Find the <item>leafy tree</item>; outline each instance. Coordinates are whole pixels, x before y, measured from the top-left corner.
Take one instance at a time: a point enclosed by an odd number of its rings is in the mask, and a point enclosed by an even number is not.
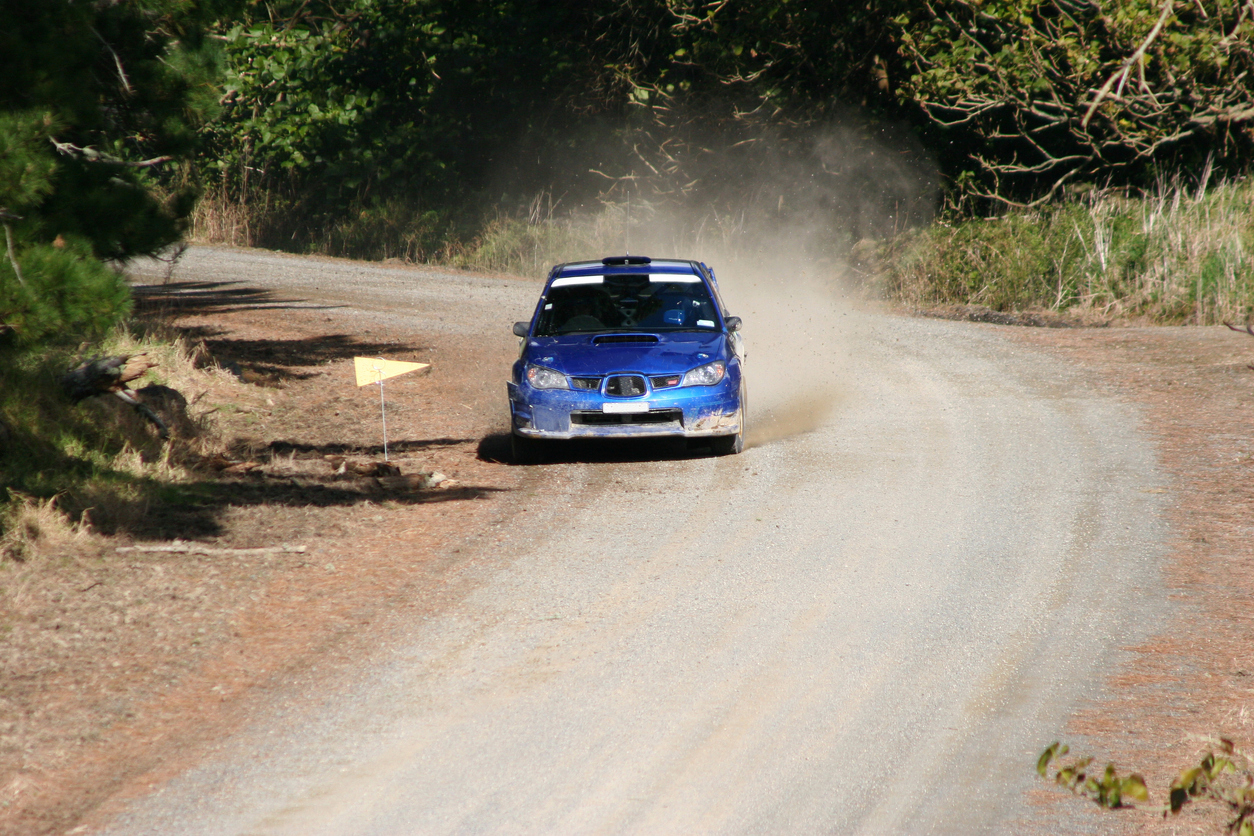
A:
[[[1254,6],[1229,0],[931,0],[903,5],[891,22],[903,67],[896,91],[903,101],[917,108],[961,193],[1003,204],[1043,203],[1071,184],[1112,182],[1139,186],[1177,165],[1200,173],[1210,161],[1234,171],[1248,165],[1254,134]]]
[[[796,227],[799,221],[857,238],[880,235],[930,216],[933,196],[929,155],[913,138],[890,91],[888,70],[895,51],[888,27],[890,9],[882,2],[849,4],[792,2],[710,3],[691,0],[638,0],[592,4],[582,42],[606,65],[595,88],[606,103],[626,102],[624,146],[633,153],[619,162],[619,177],[657,195],[709,205],[748,218],[747,226],[768,231]]]
[[[397,196],[443,216],[469,205],[515,207],[549,189],[576,203],[607,191],[654,198],[744,205],[747,199],[782,208],[780,189],[762,191],[745,172],[768,170],[790,191],[831,194],[920,190],[917,183],[900,184],[872,154],[887,126],[882,122],[864,130],[847,117],[862,105],[887,115],[898,108],[884,84],[885,14],[860,7],[799,3],[709,4],[672,0],[597,0],[573,5],[517,0],[472,3],[359,0],[339,4],[275,0],[225,29],[230,67],[224,119],[216,125],[206,163],[229,201],[282,199],[265,242],[305,241],[341,217],[365,217]],[[915,144],[897,142],[916,161],[925,157]],[[824,181],[826,188],[793,189],[806,179]],[[816,132],[814,126],[840,130],[840,149],[833,148],[832,130]]]
[[[341,4],[287,1],[255,7],[224,31],[228,62],[223,114],[213,126],[204,164],[229,199],[245,203],[256,194],[281,195],[302,208],[300,216],[318,227],[400,195],[415,204],[442,211],[518,165],[514,155],[529,132],[539,131],[559,110],[551,101],[562,82],[574,83],[555,34],[568,30],[571,13],[564,5],[528,0],[468,3],[445,0],[417,3],[394,0],[362,0]],[[283,227],[279,234],[299,240],[311,230]],[[548,154],[561,142],[544,147]]]
[[[192,154],[213,71],[212,45],[202,37],[204,23],[227,8],[223,3],[165,0],[98,2],[0,0],[0,128],[0,203],[5,229],[5,259],[0,262],[0,321],[26,341],[39,339],[61,330],[98,326],[114,320],[126,307],[126,292],[120,278],[100,262],[158,252],[179,237],[196,193],[187,186],[177,186],[176,164]]]
[[[727,4],[690,0],[597,0],[558,4],[529,0],[342,0],[269,0],[221,23],[229,67],[224,110],[203,163],[226,200],[268,206],[268,244],[327,242],[333,227],[387,225],[408,210],[416,234],[436,242],[451,219],[500,206],[510,213],[544,192],[572,203],[632,195],[754,214],[751,224],[810,217],[860,236],[883,234],[868,217],[899,227],[929,215],[935,166],[946,176],[958,203],[974,209],[1043,202],[1078,184],[1145,186],[1173,166],[1201,176],[1209,160],[1223,171],[1242,171],[1253,150],[1252,6],[1231,0],[875,0],[854,4],[818,4],[787,0]]]

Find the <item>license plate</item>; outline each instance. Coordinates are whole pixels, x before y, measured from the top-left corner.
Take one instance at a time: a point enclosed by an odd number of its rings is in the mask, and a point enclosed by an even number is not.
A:
[[[640,413],[647,413],[650,409],[650,404],[646,402],[608,402],[603,404],[602,409],[603,413],[631,414]]]

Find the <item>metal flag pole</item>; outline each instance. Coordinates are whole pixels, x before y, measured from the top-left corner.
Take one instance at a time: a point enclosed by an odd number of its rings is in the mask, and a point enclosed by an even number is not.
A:
[[[387,433],[385,392],[383,383],[384,379],[428,368],[429,364],[361,357],[354,357],[354,365],[356,385],[362,387],[378,383],[380,396],[380,407],[383,431],[383,449],[385,462],[389,461],[389,455]]]
[[[374,368],[379,378],[377,382],[379,387],[383,437],[383,449],[385,462],[389,462],[387,435],[386,414],[384,393],[383,370],[381,366],[376,365]]]

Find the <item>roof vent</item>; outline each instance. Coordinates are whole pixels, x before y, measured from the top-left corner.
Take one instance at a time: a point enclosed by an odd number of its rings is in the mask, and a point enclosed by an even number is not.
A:
[[[602,264],[607,266],[628,265],[641,265],[651,263],[651,259],[646,256],[637,256],[626,255],[622,256],[615,256],[607,257],[602,259]]]

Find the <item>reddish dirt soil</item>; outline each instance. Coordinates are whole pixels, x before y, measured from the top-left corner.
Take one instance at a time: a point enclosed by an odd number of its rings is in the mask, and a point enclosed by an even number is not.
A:
[[[274,684],[296,674],[331,675],[368,651],[389,618],[439,612],[468,591],[445,581],[472,543],[526,508],[528,469],[503,466],[504,446],[495,422],[508,357],[494,356],[472,341],[379,331],[347,335],[320,312],[243,304],[208,304],[174,312],[174,321],[252,383],[207,395],[222,400],[218,429],[230,442],[221,461],[207,463],[199,500],[176,509],[155,508],[128,536],[81,539],[31,566],[6,569],[0,628],[0,833],[39,834],[88,829],[125,801],[195,761],[198,750],[237,727]],[[1039,329],[982,324],[1092,370],[1112,394],[1140,403],[1174,484],[1167,586],[1180,603],[1178,623],[1135,650],[1133,661],[1111,675],[1117,700],[1088,707],[1069,728],[1097,757],[1144,773],[1158,802],[1172,777],[1204,749],[1193,736],[1222,733],[1254,743],[1251,691],[1254,687],[1254,562],[1249,545],[1254,489],[1247,476],[1254,453],[1254,429],[1247,417],[1254,400],[1254,339],[1220,329]],[[388,381],[390,448],[402,477],[360,474],[380,459],[377,389],[353,385],[354,354],[432,362],[431,372]],[[1119,811],[1099,820],[1108,833],[1220,833],[1223,815],[1192,810],[1166,821],[1143,811]],[[304,552],[188,554],[115,552],[133,541],[167,542],[176,535],[225,550],[302,544]],[[1043,784],[1035,796],[1040,815],[1083,801]],[[436,487],[404,478],[433,471],[453,479]]]
[[[503,380],[510,358],[493,357],[467,339],[426,340],[376,329],[350,336],[336,332],[322,313],[232,302],[207,304],[179,312],[173,324],[206,344],[217,361],[236,370],[248,386],[219,373],[200,404],[213,403],[225,451],[205,460],[193,503],[153,508],[120,536],[78,538],[28,564],[9,565],[0,578],[0,832],[14,834],[64,833],[93,813],[98,822],[113,804],[177,771],[197,748],[236,727],[270,684],[315,665],[323,672],[369,651],[372,625],[401,612],[439,611],[465,592],[445,585],[442,577],[474,540],[501,522],[524,475],[498,461],[504,450],[489,417],[503,410]],[[387,381],[390,460],[401,474],[373,473],[382,457],[378,388],[355,386],[352,357],[359,355],[433,363],[430,370]],[[167,543],[177,536],[220,550],[208,555],[115,551],[134,542]],[[238,550],[303,545],[304,552],[255,553]],[[434,471],[449,478],[435,487],[426,476]]]
[[[1254,484],[1249,477],[1254,455],[1254,368],[1254,339],[1222,328],[1163,328],[1054,330],[1003,328],[1020,341],[1046,349],[1094,371],[1111,393],[1141,405],[1165,470],[1173,477],[1172,502],[1168,513],[1173,535],[1163,577],[1179,613],[1166,631],[1133,649],[1134,659],[1110,677],[1115,699],[1090,707],[1074,718],[1068,733],[1084,736],[1085,744],[1072,753],[1096,756],[1098,768],[1112,761],[1122,774],[1138,771],[1148,780],[1152,805],[1165,805],[1170,782],[1211,748],[1206,738],[1228,737],[1248,750],[1254,747],[1254,588]],[[1099,821],[1105,832],[1151,834],[1213,834],[1226,833],[1227,811],[1215,804],[1199,803],[1167,818],[1142,810],[1115,810]],[[1044,805],[1090,803],[1047,788],[1036,794]],[[1101,566],[1094,566],[1094,582],[1101,582]]]

